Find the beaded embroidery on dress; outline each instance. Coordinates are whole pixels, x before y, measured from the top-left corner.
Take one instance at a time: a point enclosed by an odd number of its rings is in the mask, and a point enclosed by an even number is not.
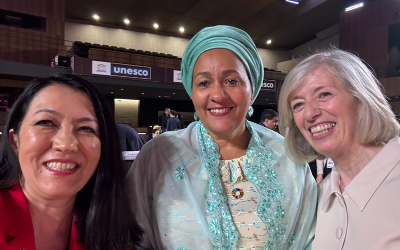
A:
[[[285,211],[282,203],[288,202],[283,192],[283,184],[276,182],[277,173],[271,168],[277,163],[273,156],[273,152],[265,147],[257,133],[253,133],[251,126],[246,119],[246,128],[252,135],[246,154],[247,159],[245,162],[244,173],[247,178],[257,189],[260,194],[257,207],[257,214],[266,226],[268,235],[268,242],[265,244],[264,249],[278,249],[282,244],[286,243],[286,232],[287,226],[284,221],[285,217]],[[201,122],[197,122],[199,142],[206,169],[209,179],[209,194],[206,195],[208,208],[205,214],[208,217],[209,227],[211,231],[216,237],[210,240],[215,249],[225,249],[236,248],[239,237],[239,233],[230,213],[225,193],[223,189],[219,174],[220,155],[218,146],[207,132]]]

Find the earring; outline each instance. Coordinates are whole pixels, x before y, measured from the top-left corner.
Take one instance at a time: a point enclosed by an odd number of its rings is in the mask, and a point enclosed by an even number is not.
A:
[[[198,116],[196,112],[194,112],[194,120],[197,121],[198,120]]]
[[[253,107],[251,106],[250,105],[248,113],[250,117],[253,115],[254,111]]]

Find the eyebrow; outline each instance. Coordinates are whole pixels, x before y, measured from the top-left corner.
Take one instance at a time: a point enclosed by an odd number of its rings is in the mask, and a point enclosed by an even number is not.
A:
[[[231,69],[226,70],[222,71],[222,74],[225,75],[232,73],[235,73],[240,74],[237,70]]]
[[[43,112],[52,114],[58,117],[61,117],[61,114],[54,110],[50,109],[42,108],[44,109],[40,109],[36,111],[35,111],[34,115],[40,113],[42,113]]]
[[[193,78],[195,78],[199,75],[210,77],[211,75],[211,73],[207,71],[208,72],[200,72],[196,74]]]
[[[240,74],[237,70],[233,69],[230,69],[222,71],[222,75],[227,75],[232,73],[236,73],[240,75]],[[194,77],[195,78],[199,75],[210,77],[211,77],[211,73],[207,71],[205,72],[201,72],[197,73]]]
[[[51,109],[43,108],[44,109],[40,109],[35,112],[34,115],[39,113],[46,112],[44,113],[49,113],[58,117],[60,118],[63,116],[58,112],[56,111]],[[98,122],[96,118],[92,117],[84,117],[77,119],[77,122],[83,122],[90,121],[98,123],[96,122]]]
[[[314,93],[319,91],[323,88],[327,86],[324,85],[320,86],[313,90],[313,94]],[[297,95],[295,96],[291,98],[290,97],[290,102],[297,99],[302,99],[302,97],[301,97]]]

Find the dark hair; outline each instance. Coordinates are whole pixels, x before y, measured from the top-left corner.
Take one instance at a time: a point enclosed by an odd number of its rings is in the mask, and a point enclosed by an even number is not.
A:
[[[153,129],[152,132],[152,134],[155,134],[157,130],[158,131],[160,130],[158,129]]]
[[[19,97],[14,104],[8,117],[1,140],[0,151],[0,188],[6,188],[16,184],[22,179],[22,174],[18,159],[9,140],[8,131],[13,128],[15,134],[18,134],[23,120],[31,102],[38,93],[46,87],[55,84],[60,84],[85,93],[91,101],[98,121],[101,146],[101,155],[96,170],[88,182],[78,193],[74,207],[74,213],[77,217],[75,223],[79,233],[79,239],[85,246],[86,250],[103,249],[135,249],[141,238],[142,231],[136,222],[131,205],[126,180],[120,154],[120,146],[117,132],[113,117],[105,101],[95,87],[81,78],[71,75],[59,75],[54,77],[32,80]]]
[[[176,116],[176,111],[174,110],[170,110],[170,114],[174,116]]]
[[[166,111],[170,109],[171,108],[166,107],[165,110]]]
[[[275,117],[278,117],[278,113],[275,111],[271,109],[265,109],[261,115],[260,119],[260,123],[262,123],[266,120],[265,119],[271,120]]]

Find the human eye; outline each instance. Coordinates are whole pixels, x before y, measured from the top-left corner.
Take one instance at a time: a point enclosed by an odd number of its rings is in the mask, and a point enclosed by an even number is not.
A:
[[[227,84],[230,85],[239,85],[240,83],[240,81],[235,79],[228,78],[226,81]]]
[[[293,104],[292,103],[292,108],[293,112],[297,112],[300,111],[303,106],[303,103],[301,102],[297,102]]]
[[[41,120],[35,123],[37,124],[34,125],[38,126],[42,126],[46,127],[51,126],[55,126],[55,124],[50,120]]]
[[[209,82],[205,80],[204,81],[200,81],[197,85],[198,87],[203,88],[208,86],[209,84]]]
[[[87,126],[83,126],[79,128],[79,131],[83,131],[81,132],[92,134],[96,134],[96,130],[94,128]]]
[[[330,96],[332,94],[329,92],[322,92],[320,95],[321,98]]]

